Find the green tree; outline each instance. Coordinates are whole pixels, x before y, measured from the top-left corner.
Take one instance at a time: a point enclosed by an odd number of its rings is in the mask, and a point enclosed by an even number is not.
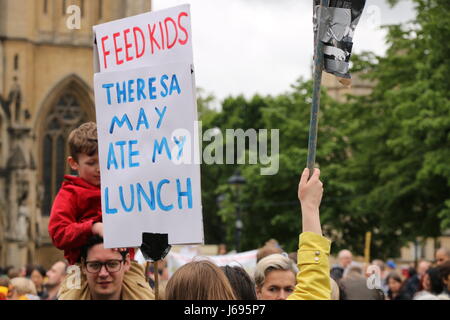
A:
[[[401,246],[419,236],[438,237],[450,224],[449,206],[450,202],[450,122],[449,81],[445,78],[450,71],[448,56],[450,46],[446,40],[450,34],[450,26],[444,22],[450,19],[450,7],[447,1],[435,0],[415,0],[417,17],[411,26],[392,25],[387,27],[389,48],[384,58],[366,54],[356,60],[355,68],[376,84],[371,95],[362,97],[355,97],[340,109],[343,115],[352,119],[352,124],[344,128],[344,135],[348,137],[351,155],[346,166],[337,168],[333,181],[349,186],[351,200],[347,208],[352,218],[359,218],[361,225],[374,232],[375,243],[372,252],[381,257],[396,256]],[[361,253],[363,241],[350,235],[358,224],[353,221],[342,224],[342,241],[336,244],[352,246],[347,239],[354,239],[359,248],[352,247]]]
[[[388,49],[384,58],[367,53],[352,57],[353,71],[374,82],[372,94],[360,97],[351,97],[347,103],[338,103],[322,93],[317,158],[326,190],[320,211],[325,234],[333,240],[333,250],[348,248],[359,254],[363,254],[365,231],[373,231],[372,257],[398,256],[400,247],[419,236],[434,237],[450,226],[450,123],[449,82],[446,77],[450,74],[449,54],[450,18],[450,7],[447,0],[415,0],[417,16],[413,24],[388,26]],[[261,246],[270,238],[276,238],[288,252],[296,249],[300,227],[299,206],[296,193],[299,176],[306,162],[312,83],[301,79],[289,92],[273,97],[262,97],[257,95],[249,100],[241,96],[224,99],[221,111],[207,111],[203,117],[203,128],[218,128],[224,133],[227,128],[279,129],[280,138],[279,173],[272,176],[261,176],[259,170],[263,165],[240,165],[241,173],[248,180],[241,193],[244,227],[241,249],[246,250]],[[223,164],[208,165],[202,166],[202,186],[205,222],[205,235],[215,243],[226,241],[229,246],[233,246],[236,204],[227,181],[237,166]],[[219,208],[216,199],[221,194],[227,195]]]

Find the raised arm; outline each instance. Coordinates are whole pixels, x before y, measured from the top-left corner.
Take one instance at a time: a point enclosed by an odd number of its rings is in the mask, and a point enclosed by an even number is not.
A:
[[[323,183],[319,180],[320,174],[320,170],[316,168],[310,179],[308,181],[309,169],[306,168],[302,173],[298,188],[298,197],[301,203],[302,221],[302,226],[303,232],[311,232],[322,235],[322,231],[321,227],[319,209],[323,193]]]
[[[301,176],[298,188],[298,195],[301,205],[303,233],[299,236],[298,265],[297,284],[294,291],[288,298],[288,300],[331,300],[330,274],[329,257],[331,242],[322,236],[319,208],[321,202],[323,191],[323,183],[319,180],[320,174],[320,170],[316,169],[308,181],[309,169],[305,169]]]

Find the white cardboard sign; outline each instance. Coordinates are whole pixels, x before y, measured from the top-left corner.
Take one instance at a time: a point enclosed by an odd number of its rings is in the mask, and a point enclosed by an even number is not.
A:
[[[170,63],[176,63],[180,62],[193,63],[192,38],[190,16],[190,6],[186,4],[168,9],[146,13],[94,26],[94,33],[96,41],[94,51],[96,71],[104,72],[124,70],[145,66],[152,66]]]
[[[197,115],[190,64],[180,63],[115,72],[97,73],[94,78],[101,176],[102,207],[105,239],[105,247],[133,247],[142,245],[142,232],[159,233],[168,233],[170,244],[203,243],[203,229],[201,208],[200,167],[194,160]]]
[[[200,166],[192,159],[197,157],[198,147],[195,142],[198,136],[196,122],[197,118],[193,66],[192,40],[189,4],[158,11],[146,13],[94,26],[94,68],[96,72],[94,80],[99,146],[99,154],[102,182],[101,186],[105,247],[134,247],[142,245],[142,233],[168,233],[169,244],[194,244],[203,243],[203,230],[200,185]]]

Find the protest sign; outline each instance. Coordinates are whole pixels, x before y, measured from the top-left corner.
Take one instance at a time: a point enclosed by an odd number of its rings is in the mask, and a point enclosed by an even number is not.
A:
[[[140,246],[142,239],[142,232],[169,233],[169,244],[194,243],[203,243],[203,238],[200,191],[200,167],[192,161],[194,146],[196,111],[190,65],[181,63],[116,72],[97,73],[94,80],[96,100],[100,166],[101,170],[102,208],[106,247],[125,247]]]
[[[97,71],[104,72],[126,70],[143,66],[152,66],[170,63],[184,62],[193,64],[192,40],[189,4],[158,11],[146,13],[94,26],[95,41],[94,48],[94,64]]]
[[[189,4],[126,18],[95,26],[94,63],[95,75],[94,80],[98,135],[105,247],[141,247],[143,234],[168,234],[169,244],[194,244],[203,243],[203,229],[200,192],[200,170],[197,158],[198,144],[194,143],[198,138],[196,122],[197,118]]]

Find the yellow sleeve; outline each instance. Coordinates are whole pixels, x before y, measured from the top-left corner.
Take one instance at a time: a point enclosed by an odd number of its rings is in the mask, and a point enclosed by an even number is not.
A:
[[[294,291],[288,298],[288,300],[331,300],[330,272],[329,259],[331,241],[320,235],[312,232],[305,232],[300,235],[299,239],[298,262],[297,262],[299,271],[297,275],[297,283]]]

